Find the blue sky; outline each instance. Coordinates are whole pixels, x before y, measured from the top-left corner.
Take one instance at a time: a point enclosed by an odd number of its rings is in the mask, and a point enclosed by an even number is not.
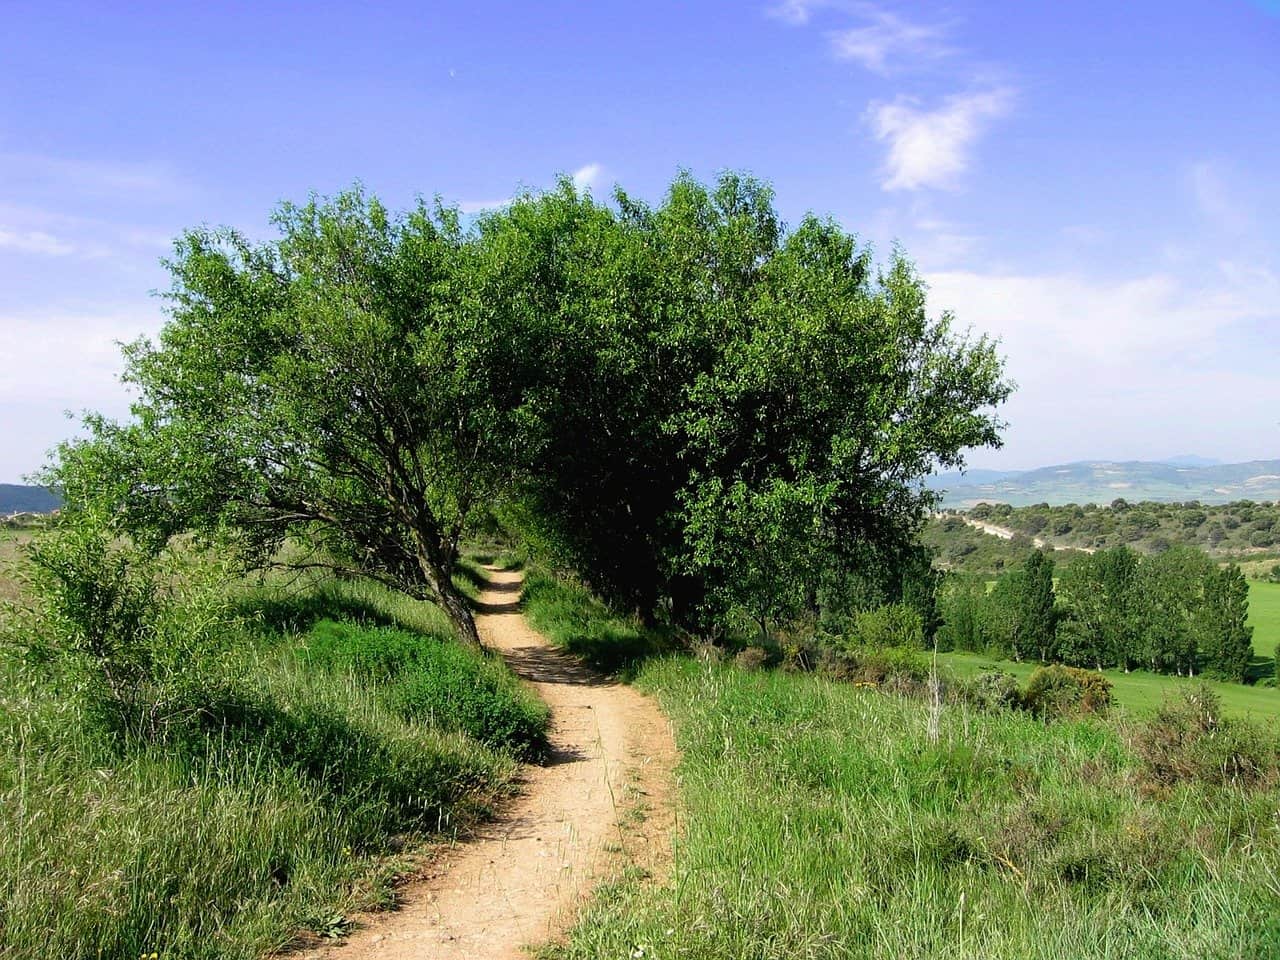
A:
[[[615,183],[655,200],[679,167],[709,178],[722,168],[746,169],[774,183],[784,217],[793,222],[808,210],[833,215],[882,253],[899,241],[929,280],[934,310],[953,309],[960,324],[1000,336],[1019,390],[1006,409],[1006,448],[972,455],[971,465],[1012,469],[1086,458],[1154,458],[1191,453],[1231,460],[1280,457],[1280,6],[1277,0],[1045,4],[1018,2],[887,3],[844,0],[606,3],[25,3],[0,0],[0,482],[19,479],[70,429],[64,409],[127,410],[114,341],[156,331],[163,317],[150,292],[167,283],[158,261],[183,226],[225,222],[264,237],[273,204],[361,181],[395,207],[436,193],[471,210],[569,173],[599,194]]]

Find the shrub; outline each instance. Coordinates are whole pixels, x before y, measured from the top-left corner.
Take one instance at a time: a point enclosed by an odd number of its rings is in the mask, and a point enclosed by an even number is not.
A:
[[[823,671],[835,679],[866,685],[884,686],[897,692],[918,692],[928,681],[930,674],[929,663],[919,650],[896,647],[883,648],[825,649],[819,665]]]
[[[969,698],[973,703],[983,709],[990,710],[1007,709],[1020,706],[1022,701],[1022,692],[1017,678],[1012,674],[999,670],[983,672],[974,677],[967,687]]]
[[[28,550],[29,605],[18,613],[12,639],[25,649],[27,660],[72,680],[71,686],[85,701],[88,715],[119,737],[162,737],[169,723],[201,708],[218,661],[235,635],[236,622],[218,582],[222,569],[194,550],[150,552],[117,535],[108,523],[89,513],[81,513],[33,541]]]
[[[1250,723],[1221,717],[1221,701],[1209,687],[1201,685],[1176,699],[1165,701],[1151,720],[1136,727],[1130,737],[1132,747],[1142,762],[1147,776],[1156,783],[1168,785],[1180,782],[1195,781],[1217,784],[1252,785],[1267,776],[1274,777],[1280,769],[1280,745]]]
[[[875,648],[922,648],[924,635],[921,617],[916,610],[904,604],[895,603],[885,605],[859,613],[854,618],[850,640],[858,645]]]
[[[1030,677],[1023,695],[1023,704],[1033,712],[1046,718],[1098,713],[1104,712],[1113,703],[1111,683],[1101,673],[1055,664],[1037,669]]]
[[[759,646],[748,646],[739,652],[734,658],[737,666],[743,669],[752,670],[760,669],[767,665],[770,658],[768,651]]]

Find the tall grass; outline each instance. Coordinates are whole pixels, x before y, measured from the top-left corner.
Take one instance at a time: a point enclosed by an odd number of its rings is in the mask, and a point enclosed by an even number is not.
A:
[[[590,908],[562,955],[572,957],[643,955],[648,958],[749,957],[1018,958],[1208,958],[1280,956],[1280,823],[1276,817],[1277,789],[1248,790],[1193,783],[1153,789],[1119,731],[1101,721],[1045,724],[1022,714],[944,710],[936,745],[928,737],[928,705],[803,675],[753,672],[669,658],[645,665],[638,683],[658,694],[675,721],[683,759],[680,774],[682,823],[673,878],[657,891],[638,883],[620,885]]]
[[[555,644],[580,656],[602,671],[630,676],[642,660],[675,646],[671,639],[658,631],[647,629],[638,620],[615,614],[582,584],[559,578],[538,567],[530,567],[526,573],[522,597],[524,613],[532,626],[544,634]]]
[[[0,660],[0,954],[7,958],[102,957],[252,958],[282,948],[304,931],[322,935],[343,931],[353,910],[388,903],[395,874],[407,866],[402,856],[420,841],[463,834],[512,785],[518,744],[481,742],[449,721],[449,704],[440,702],[413,713],[399,708],[381,686],[354,670],[308,660],[303,634],[319,616],[345,617],[353,644],[369,633],[395,629],[409,652],[394,668],[405,679],[427,675],[430,666],[412,658],[415,645],[444,649],[440,612],[365,585],[312,585],[306,588],[259,590],[241,604],[250,626],[211,672],[204,706],[154,740],[123,740],[104,735],[79,696],[14,656]],[[497,665],[478,659],[452,659],[450,683],[490,684],[490,707],[519,711],[529,704],[505,698],[516,685],[492,682]]]
[[[682,756],[679,778],[680,827],[670,879],[624,878],[595,897],[566,943],[547,954],[568,958],[902,958],[965,960],[1090,960],[1280,957],[1280,745],[1232,726],[1229,741],[1145,735],[1144,720],[1125,718],[1046,722],[1029,713],[894,696],[815,674],[749,669],[709,658],[667,657],[635,661],[634,683],[658,696],[675,725]],[[548,584],[537,606],[542,628],[566,644],[602,643],[619,630],[628,649],[644,646],[619,619],[575,586]],[[1158,771],[1151,744],[1163,751],[1196,750],[1188,759],[1207,762],[1238,745],[1269,759],[1252,778],[1171,777]]]

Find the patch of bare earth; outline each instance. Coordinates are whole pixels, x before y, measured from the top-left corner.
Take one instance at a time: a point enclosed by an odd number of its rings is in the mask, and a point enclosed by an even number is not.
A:
[[[668,865],[672,825],[672,775],[676,754],[669,724],[652,700],[591,670],[577,658],[557,649],[527,625],[518,609],[521,575],[490,570],[491,586],[481,595],[477,623],[486,645],[500,653],[552,708],[551,757],[545,765],[525,767],[520,796],[471,840],[443,852],[432,862],[427,876],[402,888],[399,911],[368,916],[347,942],[314,952],[309,956],[337,960],[426,960],[512,958],[527,956],[524,948],[553,941],[575,920],[577,912],[595,884],[632,865],[660,874]]]

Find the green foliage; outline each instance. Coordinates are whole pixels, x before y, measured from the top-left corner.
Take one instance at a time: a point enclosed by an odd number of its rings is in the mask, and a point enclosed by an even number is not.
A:
[[[1037,715],[1048,718],[1065,717],[1100,713],[1105,712],[1113,703],[1111,683],[1099,672],[1054,664],[1034,670],[1023,693],[1023,704]]]
[[[522,429],[528,328],[482,306],[483,282],[472,238],[463,232],[455,212],[421,205],[397,219],[358,189],[328,199],[280,207],[273,219],[282,236],[257,245],[232,230],[190,230],[174,246],[169,318],[155,343],[141,340],[126,349],[126,377],[139,391],[132,422],[122,425],[90,416],[90,440],[65,444],[46,481],[61,490],[72,513],[102,503],[140,543],[159,545],[177,531],[233,533],[247,563],[277,562],[286,537],[295,547],[291,562],[357,572],[441,605],[464,640],[478,643],[471,616],[450,580],[460,541],[469,524],[508,482],[528,438]]]
[[[714,631],[730,614],[748,617],[764,633],[793,617],[814,614],[826,570],[879,567],[890,580],[931,499],[910,482],[935,464],[959,462],[966,448],[999,441],[991,408],[1009,394],[992,342],[955,333],[950,316],[928,318],[922,282],[899,254],[878,274],[868,253],[835,223],[807,216],[793,231],[783,228],[766,185],[728,173],[710,188],[682,175],[655,208],[618,192],[614,211],[562,190],[522,200],[484,222],[485,243],[512,254],[502,280],[511,304],[537,303],[558,349],[546,358],[548,384],[530,405],[543,432],[511,517],[553,562],[580,572],[588,585],[622,609]]]
[[[979,673],[967,684],[967,691],[972,701],[978,706],[986,710],[1009,709],[1021,707],[1024,702],[1022,689],[1016,677],[1004,671],[993,670]]]
[[[1128,502],[1121,497],[1108,506],[1070,503],[1052,506],[1046,503],[1017,507],[1000,504],[1000,516],[995,522],[1022,535],[1047,537],[1055,547],[1110,548],[1127,545],[1142,552],[1154,552],[1157,544],[1197,547],[1218,556],[1237,555],[1276,545],[1280,520],[1280,503],[1257,503],[1246,500],[1214,505],[1195,502]],[[991,518],[995,507],[987,504],[980,518],[976,508],[968,514],[976,519]]]
[[[305,636],[300,654],[313,666],[351,674],[379,690],[385,701],[404,719],[430,724],[444,730],[457,730],[490,747],[508,750],[524,758],[545,749],[549,710],[510,673],[501,662],[476,651],[446,642],[443,637],[430,637],[391,627],[376,627],[325,620],[316,624]]]
[[[919,650],[924,644],[924,631],[919,613],[909,605],[898,603],[884,605],[858,614],[854,619],[849,641],[855,644],[872,647],[900,647]]]
[[[84,701],[89,714],[115,735],[159,737],[170,722],[201,708],[207,667],[226,651],[234,622],[219,581],[221,566],[189,551],[163,551],[159,556],[139,549],[96,514],[80,513],[41,533],[27,545],[27,602],[10,631],[11,641],[22,647],[29,662],[41,665]]]
[[[900,693],[919,694],[930,677],[930,664],[918,648],[886,647],[851,647],[825,651],[819,663],[820,670],[831,678],[856,684],[881,687]]]
[[[665,632],[646,627],[635,619],[619,616],[579,582],[554,575],[536,566],[526,573],[522,595],[523,611],[530,624],[557,645],[583,658],[601,671],[629,676],[643,660],[674,648],[675,644]]]
[[[74,649],[39,658],[29,645],[13,656],[0,653],[0,954],[22,960],[53,956],[132,960],[151,953],[208,960],[264,956],[288,946],[301,929],[324,933],[344,926],[356,911],[389,905],[402,851],[429,837],[463,834],[512,783],[516,768],[507,750],[495,751],[462,733],[405,718],[379,688],[342,669],[320,670],[296,649],[297,637],[281,627],[345,605],[384,621],[429,620],[437,635],[419,637],[420,645],[464,651],[439,639],[449,622],[437,611],[429,617],[399,600],[351,583],[293,595],[257,590],[254,596],[274,600],[274,616],[255,617],[254,602],[235,603],[243,627],[208,619],[203,601],[188,605],[178,576],[142,581],[139,568],[96,563],[87,568],[151,587],[175,629],[123,633],[164,659],[187,659],[183,674],[193,711],[172,711],[146,736],[120,736],[96,720],[91,699],[66,695],[84,682],[81,670],[62,667],[88,657]],[[132,603],[91,603],[100,616],[58,620],[44,638],[64,637],[76,622],[120,624],[119,610],[137,610],[126,622],[155,623],[160,615],[146,602]],[[148,652],[146,692],[168,675]],[[45,557],[84,558],[83,545],[62,543]],[[129,556],[127,543],[107,543],[106,558]],[[479,679],[490,667],[478,663],[474,672]]]

